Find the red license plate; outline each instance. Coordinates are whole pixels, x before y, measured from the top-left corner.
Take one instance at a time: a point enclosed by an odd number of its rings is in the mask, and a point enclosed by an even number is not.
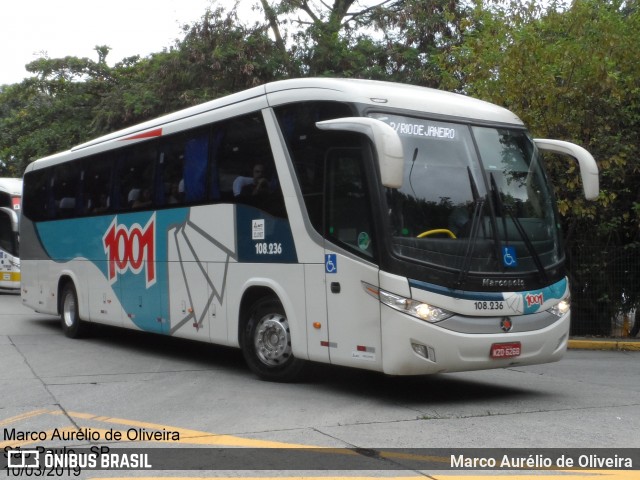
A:
[[[513,342],[511,343],[500,343],[492,344],[490,354],[492,359],[512,358],[520,356],[521,352],[521,342]]]

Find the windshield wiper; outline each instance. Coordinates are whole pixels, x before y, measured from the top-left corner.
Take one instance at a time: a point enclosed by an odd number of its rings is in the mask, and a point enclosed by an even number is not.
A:
[[[502,201],[501,195],[498,189],[493,172],[490,172],[490,179],[491,191],[493,195],[494,201],[498,209],[500,217],[502,218],[502,223],[506,245],[509,246],[509,241],[507,225],[507,220],[505,214],[504,214],[506,210]]]
[[[493,173],[494,172],[490,172],[490,179],[491,189],[503,220],[503,226],[506,244],[508,245],[508,237],[505,213],[505,211],[512,221],[532,258],[541,276],[543,281],[547,281],[548,277],[540,258],[540,257],[520,221],[518,217],[513,215],[510,208],[505,208],[501,197],[501,193],[498,189]]]
[[[457,284],[458,288],[462,288],[471,267],[472,257],[476,241],[480,227],[482,212],[485,200],[485,198],[480,196],[477,186],[469,166],[467,166],[467,170],[473,198],[474,208],[471,221],[471,227],[466,251],[465,253],[463,265],[460,271]]]

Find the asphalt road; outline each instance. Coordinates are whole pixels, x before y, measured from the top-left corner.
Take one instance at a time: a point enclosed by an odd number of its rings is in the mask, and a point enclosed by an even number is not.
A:
[[[19,296],[0,295],[0,445],[25,448],[66,446],[78,448],[105,445],[132,448],[248,447],[257,449],[308,446],[368,449],[431,448],[640,448],[640,352],[570,350],[560,363],[500,370],[406,378],[390,377],[362,371],[315,365],[304,383],[280,384],[260,381],[248,371],[238,350],[103,327],[95,329],[89,338],[75,341],[62,336],[58,318],[37,314],[22,306]],[[122,477],[122,471],[83,473],[80,478]],[[127,472],[126,477],[148,476],[145,471]],[[419,469],[410,469],[401,476],[420,476]],[[441,473],[430,478],[455,478],[449,473]],[[202,476],[202,472],[190,471],[185,476]],[[176,478],[176,471],[160,475]]]

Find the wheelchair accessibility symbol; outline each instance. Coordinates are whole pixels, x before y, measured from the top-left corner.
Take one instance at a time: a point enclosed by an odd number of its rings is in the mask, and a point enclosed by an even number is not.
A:
[[[325,267],[326,273],[334,274],[337,273],[337,258],[336,254],[326,254],[325,257]]]
[[[506,267],[516,267],[518,264],[515,248],[510,246],[502,247],[503,263]]]

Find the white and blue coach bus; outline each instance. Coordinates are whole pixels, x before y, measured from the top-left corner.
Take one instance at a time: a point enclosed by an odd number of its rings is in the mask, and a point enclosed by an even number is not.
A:
[[[22,184],[22,179],[2,177],[0,180],[0,292],[20,293],[20,269],[19,246],[19,224],[21,208]]]
[[[261,378],[284,381],[298,377],[306,360],[406,375],[485,369],[558,361],[566,350],[569,332],[569,291],[554,199],[539,154],[543,150],[572,155],[579,163],[586,197],[598,195],[598,171],[592,155],[570,142],[532,139],[519,118],[503,108],[455,94],[399,84],[343,79],[299,79],[271,83],[134,126],[32,163],[25,172],[22,223],[22,300],[36,311],[60,315],[63,331],[70,337],[79,336],[90,321],[241,348],[250,368]]]

